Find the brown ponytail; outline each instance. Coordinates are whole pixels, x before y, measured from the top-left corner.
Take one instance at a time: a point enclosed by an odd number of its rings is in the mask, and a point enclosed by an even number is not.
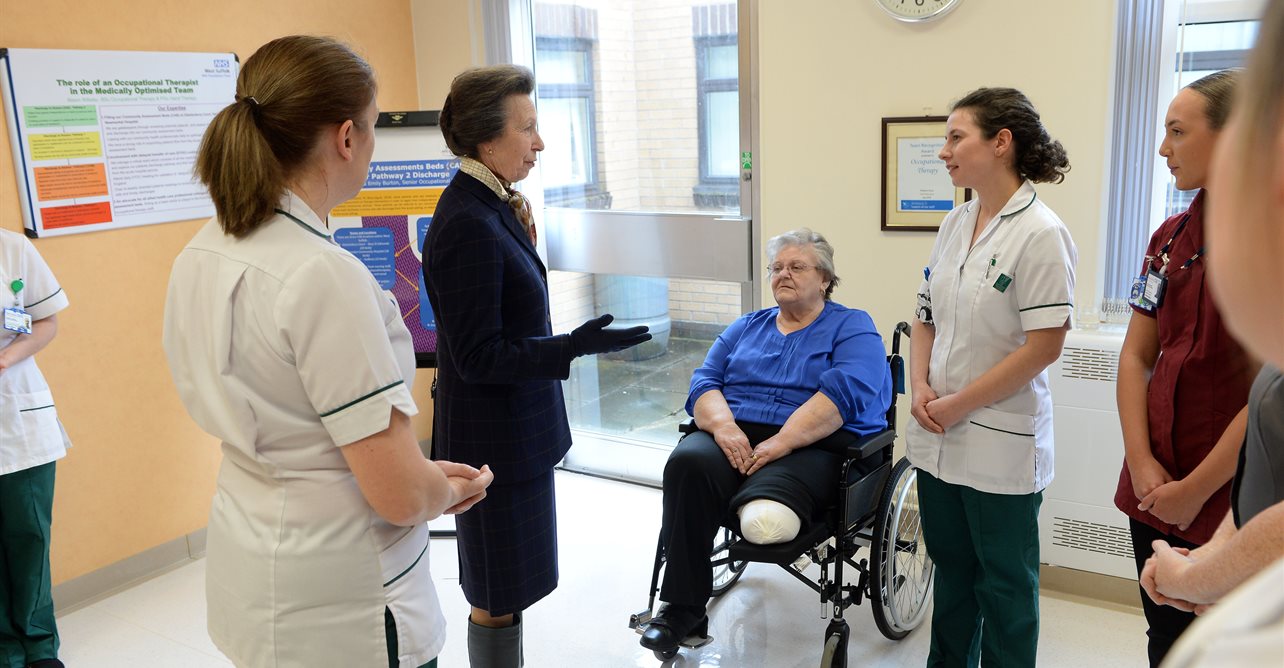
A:
[[[376,92],[374,74],[368,63],[343,44],[328,38],[308,36],[289,36],[265,44],[246,61],[237,79],[237,101],[217,114],[205,132],[196,158],[195,173],[208,189],[224,232],[242,239],[272,215],[290,178],[306,164],[323,128],[349,120],[361,125],[361,114],[373,100]]]

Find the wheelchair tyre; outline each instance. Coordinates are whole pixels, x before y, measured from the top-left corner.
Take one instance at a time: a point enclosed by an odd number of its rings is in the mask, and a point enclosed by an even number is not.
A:
[[[743,561],[733,561],[713,567],[713,573],[711,598],[716,598],[727,592],[736,584],[746,568],[747,562]],[[735,540],[735,536],[729,529],[723,528],[715,539],[715,543],[711,555],[711,560],[728,557],[729,545]]]
[[[820,664],[820,668],[847,668],[847,650],[850,633],[850,628],[844,620],[833,619],[826,630],[825,642]]]
[[[679,653],[677,648],[669,650],[653,650],[654,656],[661,662],[667,661],[675,657]]]
[[[907,459],[902,458],[894,467],[885,485],[876,514],[871,554],[870,596],[875,623],[882,634],[893,641],[901,639],[920,625],[926,614],[931,597],[934,567],[927,553],[920,521],[916,482],[916,471]]]
[[[831,635],[826,638],[820,664],[820,668],[833,668],[836,664],[833,662],[838,655],[837,651],[840,638],[836,635]]]

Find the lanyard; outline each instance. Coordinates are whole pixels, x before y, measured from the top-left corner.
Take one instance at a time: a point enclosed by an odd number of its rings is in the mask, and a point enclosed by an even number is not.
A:
[[[1203,255],[1205,251],[1205,247],[1201,247],[1201,248],[1197,250],[1195,254],[1184,263],[1179,269],[1186,269],[1190,267],[1197,259]]]
[[[1188,211],[1183,217],[1169,239],[1158,251],[1157,255],[1153,257],[1161,260],[1162,264],[1159,269],[1160,275],[1166,275],[1170,260],[1168,252],[1178,235],[1183,231],[1192,214]],[[1189,268],[1196,260],[1204,254],[1205,248],[1202,247],[1179,268],[1184,269]]]
[[[290,219],[308,231],[315,235],[335,243],[331,236],[321,233],[300,219],[283,209],[277,208],[275,212]]]

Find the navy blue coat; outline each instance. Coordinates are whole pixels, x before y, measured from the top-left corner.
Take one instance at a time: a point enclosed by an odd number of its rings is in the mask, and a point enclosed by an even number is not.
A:
[[[573,355],[569,335],[552,336],[545,267],[512,209],[482,182],[460,171],[440,196],[423,248],[425,286],[437,321],[438,390],[434,420],[436,457],[477,466],[490,464],[497,486],[527,480],[550,471],[567,453],[571,440],[560,380],[567,379]]]

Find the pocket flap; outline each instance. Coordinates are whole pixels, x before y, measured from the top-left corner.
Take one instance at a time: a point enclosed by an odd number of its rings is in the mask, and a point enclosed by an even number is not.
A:
[[[16,407],[19,412],[27,412],[37,410],[53,408],[54,403],[51,391],[46,390],[10,395]]]
[[[414,569],[426,555],[429,545],[429,529],[427,523],[422,523],[412,528],[400,539],[380,554],[380,560],[383,577],[383,586],[388,587]]]
[[[1000,411],[989,408],[983,407],[976,410],[969,418],[971,424],[981,427],[1018,436],[1034,438],[1035,434],[1035,421],[1033,416]]]

